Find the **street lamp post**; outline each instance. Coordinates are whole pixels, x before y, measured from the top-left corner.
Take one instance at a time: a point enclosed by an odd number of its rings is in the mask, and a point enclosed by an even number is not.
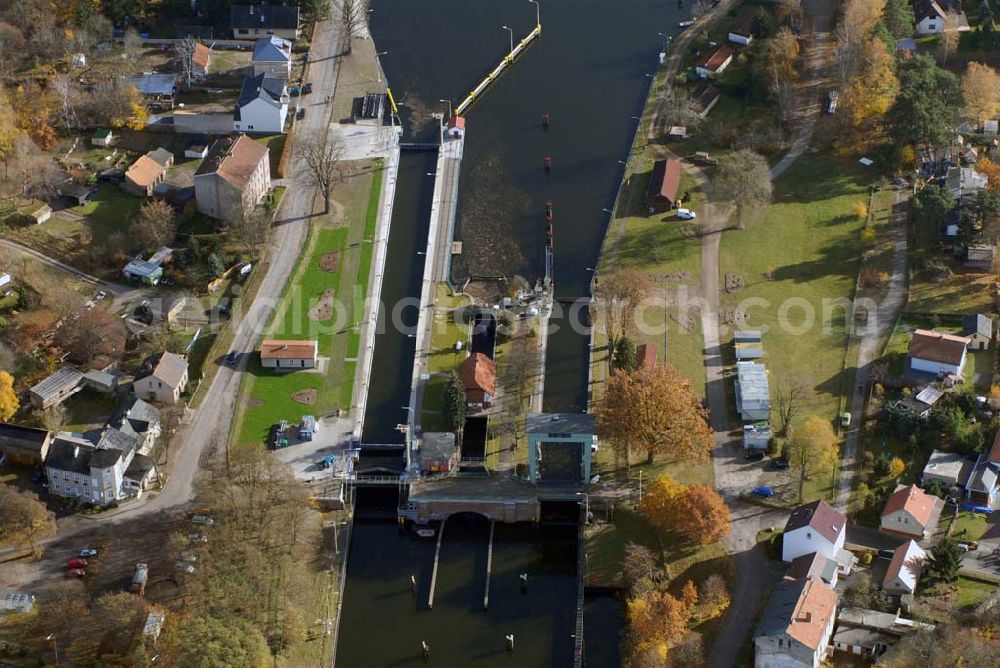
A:
[[[512,28],[508,27],[507,25],[503,25],[502,28],[503,29],[509,32],[510,44],[510,53],[514,52],[513,51],[513,32]]]
[[[536,27],[540,25],[540,6],[538,0],[527,0],[536,6]]]
[[[381,65],[378,59],[382,56],[388,55],[389,51],[382,51],[384,52],[379,52],[375,54],[376,58],[377,83],[382,84],[381,75]]]
[[[60,665],[59,658],[58,650],[57,639],[55,634],[50,634],[45,638],[53,643],[55,658],[55,662],[56,666]]]
[[[451,99],[439,99],[439,102],[446,103],[448,107],[448,118],[450,119],[453,115],[453,107]]]

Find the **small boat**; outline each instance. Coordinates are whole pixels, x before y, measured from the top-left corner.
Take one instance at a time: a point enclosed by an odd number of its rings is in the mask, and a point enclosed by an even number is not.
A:
[[[419,537],[426,538],[431,538],[436,535],[436,531],[431,528],[425,528],[423,529],[417,529],[416,533]]]
[[[695,21],[693,20],[687,20],[685,21],[679,22],[678,26],[681,28],[686,28],[691,26],[694,25]]]

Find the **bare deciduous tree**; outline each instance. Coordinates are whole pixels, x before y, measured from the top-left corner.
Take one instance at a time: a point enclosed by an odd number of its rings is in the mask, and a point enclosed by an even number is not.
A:
[[[367,18],[368,0],[341,0],[340,13],[341,27],[344,40],[343,53],[346,55],[351,55],[353,48],[353,38],[357,36],[359,29]]]
[[[248,211],[240,210],[226,222],[232,235],[244,244],[249,254],[253,257],[257,249],[266,241],[271,223],[270,217],[262,207],[257,207]]]
[[[176,236],[177,228],[173,209],[164,200],[150,199],[141,205],[139,212],[133,227],[136,234],[143,246],[149,249],[153,249],[170,244]]]
[[[709,0],[698,0],[692,4],[691,15],[694,20],[698,20],[710,13],[713,5]]]
[[[793,380],[776,383],[775,400],[775,406],[781,427],[779,431],[781,435],[787,434],[791,424],[801,409],[801,405],[808,395],[807,386],[799,380]]]
[[[612,354],[620,341],[635,327],[635,311],[644,295],[649,289],[649,281],[645,276],[634,269],[625,269],[617,271],[599,282],[594,292],[603,311],[604,327],[608,345],[608,372],[611,372]]]
[[[310,185],[319,189],[324,197],[324,213],[330,213],[331,194],[337,166],[347,151],[342,139],[338,136],[331,136],[329,132],[321,131],[303,135],[296,138],[295,145],[300,163],[300,176]]]
[[[52,82],[53,89],[56,93],[59,99],[61,108],[64,128],[68,131],[73,130],[77,125],[77,121],[74,106],[74,99],[76,91],[74,81],[68,74],[58,74]]]
[[[716,189],[720,196],[733,201],[736,207],[738,225],[742,228],[745,222],[745,213],[750,209],[770,202],[772,191],[769,166],[763,156],[749,149],[740,149],[724,156],[720,161],[716,182]]]
[[[180,67],[185,79],[187,87],[190,87],[193,77],[193,57],[197,43],[194,38],[190,36],[180,40],[175,44],[175,50],[178,56]]]
[[[20,29],[10,23],[0,22],[0,75],[4,75],[10,67],[16,64],[23,55],[26,44],[24,37]]]

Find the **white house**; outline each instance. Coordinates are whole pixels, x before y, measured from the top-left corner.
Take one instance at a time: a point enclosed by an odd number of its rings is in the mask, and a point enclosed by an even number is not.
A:
[[[932,524],[936,524],[936,515],[937,497],[926,494],[923,490],[915,485],[899,485],[888,499],[882,511],[879,531],[921,540],[927,537],[933,528]]]
[[[913,0],[914,15],[916,23],[916,32],[920,35],[930,35],[954,31],[969,31],[970,27],[967,18],[962,9],[961,0]]]
[[[723,45],[708,53],[699,60],[696,65],[696,73],[700,79],[715,79],[718,75],[722,74],[731,63],[736,52],[729,46]]]
[[[908,349],[909,364],[907,368],[920,372],[924,372],[941,376],[961,377],[961,372],[966,360],[967,349],[971,341],[967,338],[928,330],[917,329],[913,334]]]
[[[846,517],[823,500],[817,500],[810,503],[802,505],[793,510],[786,524],[783,536],[782,559],[786,562],[791,562],[798,557],[816,552],[838,563],[841,572],[849,573],[857,559],[844,549],[846,534]]]
[[[257,40],[254,45],[252,63],[255,76],[265,74],[269,77],[285,79],[290,78],[292,59],[292,46],[291,41],[272,35]]]
[[[235,110],[233,126],[234,131],[262,134],[277,134],[283,132],[287,115],[289,99],[285,80],[271,77],[264,74],[260,74],[244,80],[240,97]]]
[[[838,594],[821,579],[812,577],[798,579],[787,578],[777,585],[773,591],[754,635],[754,668],[818,668],[823,662],[836,620]]]
[[[964,488],[970,477],[975,462],[958,453],[951,453],[938,450],[934,450],[923,470],[922,483],[925,487],[936,481],[946,490],[959,489]]]
[[[272,368],[282,370],[292,370],[316,367],[318,355],[318,342],[314,340],[266,340],[261,343],[260,355],[262,366],[266,368]]]
[[[737,25],[730,30],[727,37],[728,41],[737,44],[744,46],[749,46],[753,40],[753,34],[752,30],[754,21],[753,14],[746,14]]]
[[[213,143],[194,176],[195,194],[198,211],[213,218],[226,221],[238,220],[240,216],[250,213],[266,196],[270,188],[270,164],[268,148],[241,134],[235,137],[220,138]]]
[[[988,350],[990,341],[993,336],[993,325],[992,320],[989,316],[981,314],[973,314],[963,317],[963,328],[962,335],[970,340],[969,347],[970,350]]]
[[[136,395],[146,400],[171,405],[177,404],[188,382],[188,365],[185,357],[166,351],[161,354],[155,366],[149,369],[149,373],[134,381],[133,387]]]
[[[769,421],[770,416],[770,409],[769,386],[766,368],[764,364],[747,361],[739,361],[737,365],[737,373],[735,384],[737,410],[743,422]]]
[[[897,547],[883,580],[883,592],[897,595],[914,593],[926,559],[926,552],[912,539]]]

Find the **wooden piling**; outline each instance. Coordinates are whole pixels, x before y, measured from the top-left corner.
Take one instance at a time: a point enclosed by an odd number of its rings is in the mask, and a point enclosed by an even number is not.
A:
[[[489,601],[490,582],[491,578],[492,563],[493,543],[494,538],[495,520],[490,520],[490,529],[488,549],[487,560],[485,589],[484,600],[484,610],[488,609]]]
[[[439,562],[446,519],[440,525],[438,533],[438,537],[432,571],[428,601],[428,609],[432,609],[433,605]]]

